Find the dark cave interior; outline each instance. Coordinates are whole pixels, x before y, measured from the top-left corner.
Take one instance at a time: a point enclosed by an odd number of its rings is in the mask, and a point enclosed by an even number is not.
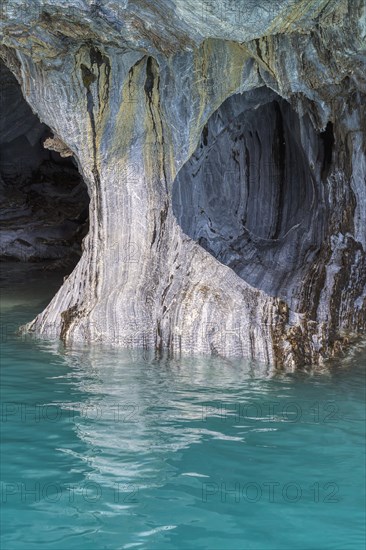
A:
[[[200,142],[192,156],[177,175],[173,189],[173,206],[175,215],[185,233],[195,240],[222,263],[230,267],[241,277],[254,286],[276,296],[289,298],[295,283],[302,275],[303,269],[319,252],[327,224],[326,193],[323,182],[330,169],[332,159],[333,131],[330,122],[324,133],[316,133],[308,116],[299,117],[288,102],[267,88],[263,88],[230,97],[211,117],[203,130]]]
[[[80,257],[82,240],[88,231],[89,199],[87,188],[72,156],[63,158],[59,152],[47,149],[44,145],[45,140],[53,137],[53,132],[38,119],[24,99],[18,82],[2,62],[0,68],[1,87],[0,156],[0,194],[1,198],[0,225],[0,261],[48,262],[49,267],[73,269]]]

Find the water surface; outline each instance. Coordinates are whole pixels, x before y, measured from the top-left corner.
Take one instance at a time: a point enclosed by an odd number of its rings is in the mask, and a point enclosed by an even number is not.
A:
[[[2,503],[2,546],[3,550],[37,549],[54,550],[155,549],[253,549],[260,550],[365,549],[365,352],[359,352],[349,361],[341,361],[321,374],[272,375],[265,367],[244,361],[226,361],[216,358],[155,359],[147,353],[82,347],[66,351],[62,345],[14,335],[14,329],[42,309],[61,282],[60,276],[31,267],[27,270],[16,264],[1,267],[2,345],[1,361]]]

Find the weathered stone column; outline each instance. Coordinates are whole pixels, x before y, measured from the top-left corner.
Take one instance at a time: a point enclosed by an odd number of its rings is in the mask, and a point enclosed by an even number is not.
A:
[[[136,2],[121,5],[119,15],[109,5],[83,13],[76,6],[69,19],[62,19],[57,6],[39,9],[37,27],[28,18],[24,24],[10,14],[1,56],[20,82],[26,100],[74,156],[90,193],[90,232],[85,239],[82,259],[49,305],[26,329],[41,335],[61,337],[67,345],[81,341],[182,352],[244,356],[288,368],[317,363],[341,351],[365,329],[365,283],[362,273],[365,260],[364,195],[365,154],[363,150],[365,130],[361,115],[363,77],[359,58],[361,49],[361,3],[354,2],[349,10],[326,7],[327,1],[313,2],[311,8],[303,1],[283,0],[274,10],[248,9],[246,25],[236,25],[231,13],[220,17],[210,12],[200,22],[190,0],[173,4],[160,0],[154,8]],[[290,293],[251,286],[250,280],[222,263],[183,232],[171,209],[173,184],[178,173],[194,153],[207,122],[229,96],[266,86],[288,101],[301,118],[298,140],[321,207],[315,220],[324,235],[323,243],[308,241],[303,228],[302,260]],[[330,147],[326,133],[329,121],[333,123],[335,144]],[[138,15],[139,7],[150,22],[148,27]],[[323,135],[324,145],[317,145],[316,134]],[[232,111],[233,120],[240,113]]]

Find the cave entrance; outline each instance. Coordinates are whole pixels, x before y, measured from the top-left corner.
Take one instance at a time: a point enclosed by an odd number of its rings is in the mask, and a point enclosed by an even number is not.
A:
[[[38,119],[24,99],[18,82],[2,62],[0,68],[1,85],[0,158],[0,192],[1,198],[0,221],[0,261],[46,262],[49,268],[59,268],[70,273],[77,263],[81,255],[81,243],[88,231],[89,201],[88,191],[70,151],[65,148],[61,153],[46,148],[48,143],[52,143],[54,137],[52,131]]]
[[[173,186],[173,205],[174,213],[184,232],[198,243],[222,263],[233,269],[242,279],[272,295],[287,298],[291,295],[294,283],[302,274],[304,267],[318,252],[324,234],[321,192],[318,183],[328,154],[321,135],[316,134],[307,115],[300,119],[289,103],[267,88],[263,88],[230,97],[210,118],[203,131],[197,149],[179,172]]]

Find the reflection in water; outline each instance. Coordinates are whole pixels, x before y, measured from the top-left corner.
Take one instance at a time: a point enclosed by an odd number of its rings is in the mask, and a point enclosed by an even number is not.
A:
[[[77,395],[84,396],[81,402],[59,402],[63,411],[72,411],[77,435],[88,447],[88,463],[92,469],[88,477],[98,483],[137,485],[141,488],[156,487],[167,482],[166,459],[170,455],[211,440],[231,441],[246,445],[253,439],[253,434],[261,434],[254,446],[277,448],[272,432],[280,431],[282,423],[307,425],[338,421],[346,416],[346,409],[341,410],[337,401],[340,397],[338,385],[332,386],[342,373],[335,368],[319,375],[297,375],[277,376],[266,367],[243,361],[231,362],[215,358],[186,358],[179,361],[168,359],[155,360],[145,352],[113,350],[108,351],[96,348],[83,348],[66,352],[64,357],[70,368],[66,376],[69,385]],[[332,391],[325,400],[323,392],[331,387]],[[349,390],[346,378],[342,392]]]
[[[67,352],[64,357],[71,369],[66,377],[71,388],[83,395],[83,402],[59,402],[61,409],[73,413],[77,434],[91,449],[89,463],[93,469],[92,479],[99,483],[107,474],[109,483],[138,483],[139,487],[155,486],[165,481],[165,474],[161,470],[167,453],[173,453],[198,443],[207,435],[219,439],[243,440],[242,436],[231,435],[206,429],[208,419],[216,417],[222,421],[239,414],[239,409],[231,409],[226,405],[239,399],[243,404],[257,394],[263,400],[267,392],[263,382],[269,374],[264,366],[261,372],[262,379],[253,378],[253,364],[234,363],[223,366],[222,360],[215,358],[209,359],[155,360],[145,352],[106,350],[85,348]]]
[[[263,366],[243,361],[228,361],[217,358],[156,359],[146,352],[103,349],[97,346],[66,349],[60,344],[6,334],[1,360],[3,483],[2,501],[3,547],[12,550],[65,550],[113,550],[133,547],[146,549],[249,548],[258,550],[320,548],[361,548],[364,540],[364,492],[365,467],[363,457],[365,426],[364,409],[365,351],[356,352],[348,361],[332,365],[322,373],[277,374]],[[7,299],[4,314],[8,326],[18,325],[32,317],[42,301],[44,289],[29,283]]]

